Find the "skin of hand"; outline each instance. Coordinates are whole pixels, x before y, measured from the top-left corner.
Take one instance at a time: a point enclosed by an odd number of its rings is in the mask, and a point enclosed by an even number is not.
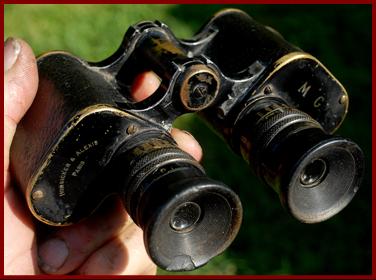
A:
[[[32,50],[26,42],[20,39],[9,38],[4,44],[4,230],[4,274],[9,275],[16,274],[20,275],[43,274],[115,274],[119,275],[132,274],[156,274],[156,267],[151,261],[146,252],[143,241],[142,231],[131,220],[124,208],[119,198],[114,197],[105,201],[93,215],[80,223],[67,227],[50,227],[35,221],[26,205],[26,201],[12,180],[12,175],[9,169],[9,159],[11,143],[18,124],[32,103],[38,89],[38,74],[36,60]],[[132,96],[134,100],[139,101],[149,96],[158,88],[160,81],[154,74],[148,72],[139,75],[134,84]],[[180,148],[189,153],[197,160],[201,160],[202,154],[201,147],[191,135],[178,129],[172,129],[171,133]]]

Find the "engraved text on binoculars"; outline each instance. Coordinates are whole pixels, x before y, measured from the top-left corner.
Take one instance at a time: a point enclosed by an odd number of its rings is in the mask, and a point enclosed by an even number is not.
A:
[[[134,156],[139,156],[147,153],[153,150],[166,147],[172,147],[173,145],[169,142],[165,140],[161,139],[152,139],[152,140],[141,144],[135,148],[131,151],[133,157]]]
[[[298,90],[299,93],[301,93],[303,98],[305,98],[312,87],[307,81],[306,82],[302,84]],[[320,107],[325,99],[323,96],[320,96],[316,98],[313,103],[313,106],[316,108]]]
[[[263,108],[262,107],[263,111],[259,111],[258,110],[257,115],[259,118],[256,124],[257,125],[260,121],[265,120],[266,120],[272,116],[279,112],[284,112],[283,108],[289,108],[287,105],[283,104],[272,104],[270,105]]]
[[[77,161],[78,158],[91,149],[99,145],[99,140],[95,140],[85,145],[84,146],[76,151],[75,152],[76,157],[70,157],[68,161],[64,164],[62,169],[61,170],[59,178],[59,183],[58,187],[59,191],[59,196],[61,197],[65,196],[65,184],[66,178],[69,174],[74,177],[77,177],[83,168],[86,162],[83,160]],[[78,163],[71,173],[70,172],[74,163],[75,162],[79,162]]]

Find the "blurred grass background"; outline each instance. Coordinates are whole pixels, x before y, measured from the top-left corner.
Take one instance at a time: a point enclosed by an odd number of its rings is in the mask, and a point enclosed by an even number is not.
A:
[[[349,113],[338,134],[351,138],[361,146],[365,154],[367,167],[364,181],[361,189],[350,205],[334,218],[319,224],[310,225],[302,224],[292,218],[283,210],[275,193],[256,179],[242,159],[232,153],[204,123],[194,115],[183,116],[175,124],[189,131],[199,140],[205,152],[203,163],[209,176],[224,182],[236,190],[241,197],[244,209],[243,224],[237,237],[229,249],[202,268],[187,274],[371,274],[371,48],[371,5],[175,5],[6,5],[4,19],[4,39],[9,36],[21,37],[29,42],[37,55],[52,50],[65,50],[90,61],[99,61],[111,55],[118,47],[126,30],[130,25],[142,20],[162,20],[181,38],[190,38],[214,12],[226,7],[234,7],[243,9],[259,22],[274,27],[288,40],[321,60],[342,83],[348,91],[350,99]],[[158,274],[168,273],[159,269]]]

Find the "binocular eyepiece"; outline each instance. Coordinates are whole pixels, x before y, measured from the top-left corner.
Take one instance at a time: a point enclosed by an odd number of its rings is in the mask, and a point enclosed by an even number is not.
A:
[[[280,100],[269,98],[265,98],[248,105],[243,111],[236,128],[240,146],[241,152],[251,165],[256,174],[279,194],[282,202],[295,218],[306,223],[314,223],[323,221],[333,216],[343,209],[351,200],[359,187],[363,169],[363,155],[359,147],[353,142],[345,138],[331,136],[326,133],[318,122],[305,113],[288,106]]]
[[[50,52],[38,58],[39,84],[37,95],[31,107],[17,128],[11,149],[11,163],[15,178],[25,193],[30,210],[38,220],[50,225],[61,226],[76,223],[91,214],[106,197],[113,194],[119,194],[128,213],[136,224],[143,229],[146,249],[152,260],[163,269],[174,271],[189,270],[202,266],[229,246],[239,230],[242,219],[242,207],[238,195],[224,184],[208,178],[199,163],[179,148],[169,133],[174,120],[182,114],[196,112],[217,130],[233,150],[247,160],[257,176],[278,193],[285,208],[300,221],[311,224],[325,220],[340,212],[351,200],[360,186],[364,165],[361,149],[350,140],[332,135],[344,120],[348,107],[348,97],[344,88],[318,60],[285,41],[277,32],[256,22],[242,11],[229,9],[218,13],[190,40],[178,40],[164,23],[144,21],[129,28],[119,49],[110,57],[100,63],[89,63],[66,52]],[[142,101],[135,102],[131,97],[130,90],[136,77],[146,71],[153,71],[161,78],[161,84],[154,94]]]
[[[157,265],[171,271],[192,270],[205,264],[212,258],[222,252],[233,240],[240,227],[242,215],[242,208],[238,196],[225,185],[207,177],[201,166],[189,155],[178,148],[167,134],[149,132],[133,139],[131,143],[126,143],[118,151],[119,156],[113,161],[114,167],[110,169],[118,175],[121,169],[129,170],[128,176],[123,177],[122,188],[126,208],[135,222],[143,229],[146,248],[151,257]],[[133,149],[132,143],[138,143]]]

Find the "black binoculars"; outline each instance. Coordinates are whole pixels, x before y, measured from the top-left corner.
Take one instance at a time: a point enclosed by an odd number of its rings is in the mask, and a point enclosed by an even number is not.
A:
[[[348,96],[343,86],[317,59],[285,41],[279,33],[254,21],[250,16],[240,10],[226,9],[214,15],[191,40],[179,40],[163,22],[144,21],[129,27],[119,48],[112,56],[98,63],[87,62],[66,52],[50,52],[38,57],[39,87],[35,101],[17,128],[11,151],[11,162],[15,178],[25,192],[29,208],[37,219],[50,225],[63,226],[78,222],[92,213],[105,198],[113,194],[120,194],[127,211],[135,223],[143,229],[146,249],[152,260],[161,268],[172,271],[192,270],[201,266],[226,249],[235,238],[242,222],[242,207],[238,195],[224,184],[207,177],[204,170],[196,160],[178,147],[169,132],[175,119],[182,114],[196,112],[215,128],[233,150],[244,158],[258,177],[277,192],[285,208],[297,219],[306,223],[316,223],[327,219],[338,213],[352,200],[360,185],[364,167],[362,151],[353,141],[332,135],[344,120],[348,107]],[[131,96],[132,85],[138,74],[153,71],[161,80],[159,88],[149,97],[142,101],[134,101]]]

